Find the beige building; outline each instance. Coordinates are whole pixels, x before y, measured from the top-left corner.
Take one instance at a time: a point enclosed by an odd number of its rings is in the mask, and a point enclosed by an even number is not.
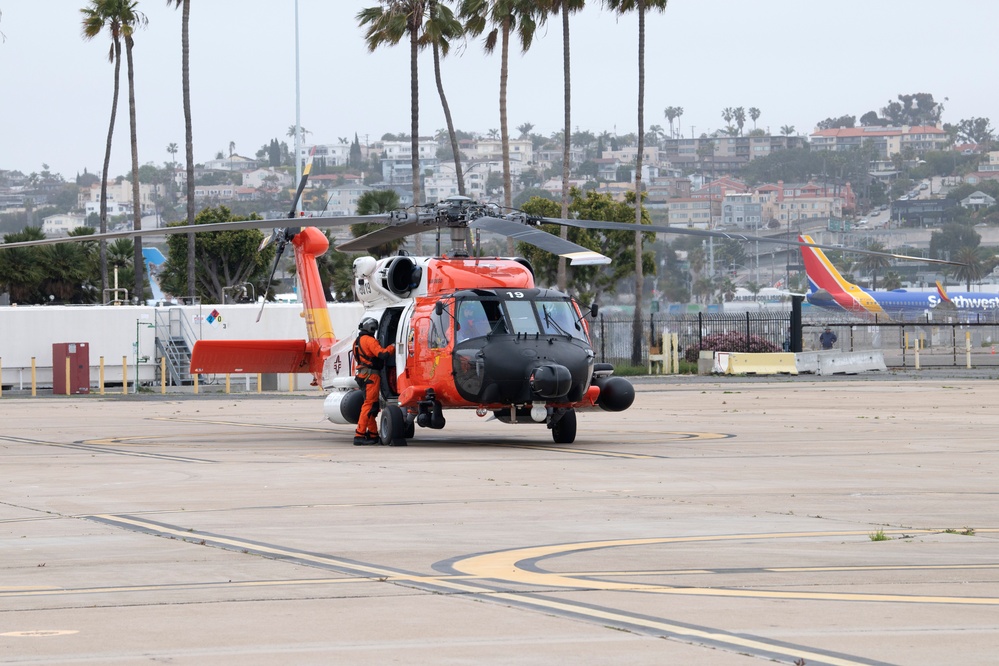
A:
[[[107,182],[107,198],[109,207],[126,208],[131,212],[132,202],[132,185],[130,181],[122,180],[118,182]],[[143,214],[151,214],[155,212],[154,196],[163,195],[163,187],[159,185],[139,183],[140,204]],[[88,207],[88,203],[97,204],[96,208],[99,210],[101,187],[99,183],[95,183],[88,189],[81,189],[78,195],[78,208],[85,209],[94,209],[93,205]]]
[[[895,127],[863,126],[861,127],[818,130],[809,136],[811,147],[818,150],[840,151],[858,149],[863,146],[873,146],[879,158],[889,158],[893,155],[902,153],[909,147],[917,157],[928,151],[944,150],[950,138],[945,131],[935,126],[909,126]]]
[[[713,221],[721,217],[721,201],[711,199],[685,198],[674,198],[667,201],[667,208],[670,226],[684,226],[690,228],[706,229],[714,226]]]

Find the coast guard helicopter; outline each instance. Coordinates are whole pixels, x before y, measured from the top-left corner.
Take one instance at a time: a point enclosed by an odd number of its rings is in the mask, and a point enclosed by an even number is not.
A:
[[[576,435],[576,410],[599,408],[610,411],[626,410],[634,401],[634,389],[628,380],[613,376],[612,365],[596,363],[585,316],[596,316],[596,305],[584,310],[569,294],[536,286],[531,266],[524,259],[472,256],[461,232],[473,222],[481,228],[503,228],[530,242],[530,237],[576,264],[610,263],[610,258],[530,227],[464,197],[426,206],[417,214],[397,213],[388,220],[394,224],[338,246],[341,251],[363,251],[392,239],[437,227],[453,228],[456,247],[450,256],[414,257],[403,254],[381,259],[363,255],[353,262],[353,289],[366,308],[362,319],[378,320],[376,336],[382,346],[396,345],[383,370],[379,431],[382,444],[401,446],[414,436],[416,426],[439,429],[446,425],[445,409],[473,409],[481,416],[492,415],[504,423],[545,423],[555,443],[572,443]],[[289,242],[293,248],[307,328],[307,340],[197,341],[192,352],[191,373],[264,372],[310,372],[314,383],[328,391],[324,406],[325,417],[337,424],[356,424],[365,397],[354,381],[353,343],[357,332],[338,340],[334,335],[315,259],[328,250],[327,236],[315,227],[277,229],[270,239],[278,244],[278,257]],[[383,215],[334,220],[338,224],[387,219]]]
[[[314,226],[277,228],[268,240],[279,246],[274,268],[287,244],[293,248],[307,332],[305,340],[200,340],[193,346],[191,373],[310,373],[314,384],[328,391],[323,412],[333,424],[356,424],[365,395],[354,383],[353,344],[357,331],[338,340],[333,331],[316,261],[330,246],[319,226],[340,226],[364,222],[382,222],[388,226],[336,247],[343,252],[365,251],[377,245],[423,231],[438,231],[438,251],[435,257],[414,257],[403,254],[381,259],[363,255],[353,262],[353,287],[366,313],[378,322],[376,336],[383,346],[395,344],[395,352],[385,365],[379,422],[381,442],[401,446],[414,436],[416,426],[438,429],[445,427],[445,409],[474,409],[479,416],[491,415],[502,422],[546,424],[555,443],[572,443],[576,435],[576,411],[585,409],[626,410],[634,400],[634,387],[625,379],[613,376],[612,366],[595,362],[586,316],[598,313],[595,305],[584,309],[568,294],[536,286],[531,266],[524,259],[476,256],[469,248],[468,230],[486,230],[532,244],[569,259],[574,265],[610,263],[610,258],[539,229],[543,223],[591,228],[634,231],[635,224],[547,218],[509,212],[462,197],[391,214],[328,218],[296,218],[295,211],[309,175],[311,163],[306,167],[293,201],[288,223],[305,221]],[[7,244],[0,248],[145,235],[272,227],[275,221],[256,220],[103,234]],[[799,241],[666,226],[642,225],[642,230],[823,248],[827,246]],[[440,253],[440,230],[448,229],[454,243],[450,256]],[[888,254],[857,249],[865,254]]]

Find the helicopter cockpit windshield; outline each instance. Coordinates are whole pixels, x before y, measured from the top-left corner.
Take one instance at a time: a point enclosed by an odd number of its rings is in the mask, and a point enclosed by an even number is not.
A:
[[[455,343],[487,336],[508,334],[525,335],[562,336],[587,341],[584,328],[569,298],[562,294],[543,293],[545,290],[497,291],[488,295],[476,294],[476,298],[459,298],[455,326]]]

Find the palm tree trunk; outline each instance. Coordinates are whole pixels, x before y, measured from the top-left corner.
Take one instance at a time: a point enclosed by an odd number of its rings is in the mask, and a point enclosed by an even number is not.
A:
[[[138,173],[139,169],[137,142],[133,57],[132,50],[133,42],[130,36],[126,36],[125,41],[126,47],[127,73],[129,92],[129,111],[131,147],[132,175],[133,221],[133,231],[141,231],[141,203]],[[134,283],[133,300],[142,303],[144,299],[144,278],[143,274],[144,262],[142,252],[142,242],[140,236],[135,236],[134,241],[133,267],[135,276]]]
[[[411,58],[411,155],[413,206],[419,206],[421,189],[420,182],[419,135],[418,54],[419,47],[418,42],[419,33],[418,26],[414,25],[409,29]],[[416,254],[421,256],[423,252],[421,235],[417,234],[415,244]]]
[[[107,233],[107,180],[111,154],[113,133],[116,120],[116,115],[120,86],[121,42],[116,40],[114,44],[115,57],[113,97],[111,114],[106,144],[106,149],[101,180],[100,207],[100,234]],[[106,303],[108,284],[107,240],[100,240],[99,245],[99,256],[101,276],[101,303]]]
[[[563,155],[561,217],[568,218],[569,196],[570,144],[571,117],[570,112],[571,89],[570,82],[570,56],[569,15],[568,0],[563,0],[561,10],[563,41],[564,110]],[[565,291],[567,287],[567,260],[560,256],[557,267],[557,286],[560,291]],[[568,226],[562,225],[560,229],[560,237],[564,240],[568,238]]]
[[[635,205],[636,215],[635,222],[638,226],[635,232],[635,312],[633,324],[632,365],[639,366],[642,361],[642,344],[644,336],[643,313],[643,296],[644,280],[642,262],[642,233],[641,229],[642,215],[642,168],[644,144],[644,52],[645,30],[645,0],[638,0],[639,41],[638,46],[639,73],[638,82],[638,151],[636,159],[635,190]]]
[[[440,50],[438,44],[434,43],[432,49],[436,84],[446,121],[450,141],[453,154],[459,196],[465,196],[465,187],[461,163],[461,158],[458,143],[450,110],[443,86],[440,65]],[[471,242],[467,228],[464,228],[466,251],[471,253]]]
[[[507,108],[508,57],[509,53],[510,27],[510,20],[507,16],[503,21],[502,30],[501,59],[500,94],[500,123],[504,187],[504,206],[508,209],[512,208],[512,182],[510,168],[509,140]],[[514,239],[507,238],[507,249],[510,256],[515,255]]]
[[[190,95],[189,40],[189,30],[190,0],[183,0],[182,17],[182,81],[185,124],[186,175],[187,209],[187,224],[192,226],[195,222],[195,189],[193,145],[193,130]],[[195,233],[187,234],[187,274],[188,296],[193,304],[196,296],[195,265],[196,261],[195,248]]]

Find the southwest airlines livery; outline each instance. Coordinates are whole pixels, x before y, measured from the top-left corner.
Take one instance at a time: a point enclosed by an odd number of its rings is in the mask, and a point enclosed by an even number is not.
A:
[[[900,320],[924,317],[928,313],[966,318],[978,314],[995,314],[999,309],[999,294],[975,292],[947,292],[938,281],[936,292],[916,292],[903,290],[869,290],[847,281],[839,272],[821,249],[812,247],[800,246],[810,289],[806,299],[812,305],[836,311],[867,315],[873,315]],[[814,243],[810,236],[800,235],[799,240],[808,243]]]

